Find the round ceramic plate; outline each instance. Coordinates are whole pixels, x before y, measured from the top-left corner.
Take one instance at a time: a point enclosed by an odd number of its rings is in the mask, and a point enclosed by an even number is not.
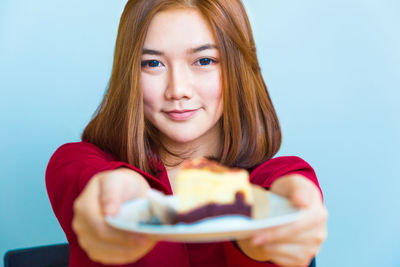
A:
[[[293,207],[287,199],[272,193],[264,190],[264,193],[268,200],[268,205],[258,205],[257,217],[253,218],[249,218],[242,216],[223,216],[206,219],[198,222],[189,224],[181,223],[174,225],[167,225],[153,224],[147,221],[150,216],[149,200],[145,199],[138,199],[127,202],[123,204],[118,215],[114,217],[106,217],[107,223],[116,228],[124,230],[147,235],[153,239],[167,241],[190,242],[212,242],[234,240],[249,237],[258,230],[289,223],[298,220],[301,216],[302,211]]]

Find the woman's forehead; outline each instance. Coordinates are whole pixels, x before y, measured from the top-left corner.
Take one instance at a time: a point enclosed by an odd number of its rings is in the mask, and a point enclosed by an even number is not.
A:
[[[172,49],[175,50],[189,51],[205,45],[216,47],[215,39],[209,23],[207,21],[199,11],[195,9],[170,9],[157,13],[154,17],[151,22],[145,39],[144,46],[145,49],[149,49],[167,51]]]

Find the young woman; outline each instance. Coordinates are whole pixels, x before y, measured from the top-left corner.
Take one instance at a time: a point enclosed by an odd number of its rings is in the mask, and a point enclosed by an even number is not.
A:
[[[46,172],[46,185],[53,209],[67,237],[70,247],[70,266],[100,266],[104,264],[129,264],[126,266],[276,266],[306,266],[318,251],[326,235],[326,210],[322,203],[321,192],[313,169],[299,157],[273,157],[280,147],[281,137],[279,124],[260,71],[253,38],[247,15],[240,0],[129,0],[122,15],[116,44],[113,69],[108,90],[94,117],[83,132],[82,142],[63,145],[52,156]],[[175,243],[150,240],[145,236],[117,230],[105,224],[104,215],[116,215],[122,202],[145,195],[150,187],[172,195],[175,174],[183,160],[195,157],[210,157],[228,166],[247,168],[251,174],[251,182],[289,198],[296,205],[304,209],[304,216],[298,222],[259,231],[251,238],[229,242],[195,244]]]

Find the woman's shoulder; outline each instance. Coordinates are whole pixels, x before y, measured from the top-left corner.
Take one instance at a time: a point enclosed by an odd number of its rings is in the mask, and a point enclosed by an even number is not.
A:
[[[84,151],[91,152],[89,151],[100,153],[105,153],[100,148],[95,145],[88,142],[82,141],[78,141],[80,142],[70,142],[63,144],[57,148],[55,152],[53,153],[61,153],[77,151],[77,150],[82,152]]]
[[[85,166],[94,166],[107,164],[115,160],[112,155],[102,150],[98,147],[93,144],[86,142],[82,141],[80,142],[76,142],[66,143],[57,148],[51,157],[47,165],[46,174],[54,170],[58,172],[62,169],[81,168]]]
[[[60,158],[78,158],[87,157],[89,156],[102,158],[106,160],[112,160],[112,156],[95,145],[84,141],[79,141],[81,142],[72,142],[66,143],[57,148],[53,154],[50,160]]]

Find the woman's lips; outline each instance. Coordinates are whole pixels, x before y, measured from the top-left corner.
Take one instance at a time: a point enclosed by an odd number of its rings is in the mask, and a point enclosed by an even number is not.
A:
[[[167,114],[170,119],[180,121],[191,119],[189,118],[193,117],[198,110],[199,109],[194,109],[190,110],[176,110],[166,111],[165,114]]]

